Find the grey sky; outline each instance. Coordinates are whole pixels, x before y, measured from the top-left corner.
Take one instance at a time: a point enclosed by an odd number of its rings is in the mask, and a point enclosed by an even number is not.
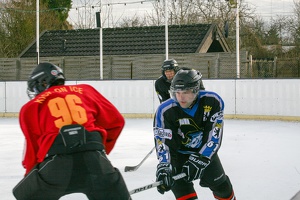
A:
[[[113,14],[113,19],[111,18],[105,22],[106,26],[113,21],[115,22],[121,17],[131,17],[136,14],[138,15],[142,15],[153,10],[152,2],[156,0],[92,0],[73,0],[73,8],[70,12],[69,22],[73,24],[78,23],[79,20],[82,23],[91,23],[95,24],[95,20],[93,14],[94,13],[99,10],[100,1],[103,7],[102,14],[103,15],[108,17],[107,8],[112,9]],[[275,18],[279,15],[284,16],[291,16],[293,13],[294,5],[293,0],[241,0],[242,3],[247,3],[250,7],[255,8],[257,14],[266,20],[271,20],[269,19]],[[82,13],[92,13],[92,16],[85,19],[86,15]],[[95,8],[91,8],[92,5]],[[222,1],[218,0],[216,1]]]

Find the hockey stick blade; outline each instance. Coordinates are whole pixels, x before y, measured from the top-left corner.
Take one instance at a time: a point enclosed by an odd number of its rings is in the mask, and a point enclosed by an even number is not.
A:
[[[152,153],[155,149],[155,148],[154,146],[151,150],[139,164],[135,166],[125,166],[124,172],[125,170],[125,172],[136,171],[143,163]]]
[[[157,181],[159,182],[155,182],[151,184],[138,188],[134,189],[129,192],[130,194],[130,195],[140,192],[156,187],[162,184],[162,181]],[[184,173],[180,173],[182,174],[178,174],[172,177],[174,180],[178,180],[185,177],[187,175]]]

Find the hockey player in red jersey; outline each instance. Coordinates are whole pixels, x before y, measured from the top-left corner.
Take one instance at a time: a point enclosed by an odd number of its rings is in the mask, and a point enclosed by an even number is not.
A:
[[[158,192],[162,194],[167,191],[171,190],[175,196],[177,200],[192,200],[199,199],[193,185],[193,181],[200,179],[200,186],[210,188],[215,198],[219,200],[236,200],[233,189],[229,177],[225,173],[217,153],[221,145],[223,130],[223,117],[224,103],[222,99],[218,94],[208,91],[200,90],[201,75],[197,70],[181,69],[176,74],[172,80],[170,90],[171,94],[171,98],[160,104],[156,112],[154,120],[154,134],[156,150],[159,163],[157,166],[156,177],[157,181],[162,181],[163,184],[157,187]],[[185,177],[176,181],[171,177],[179,173],[186,173]]]
[[[31,100],[22,107],[20,113],[19,118],[20,126],[25,137],[24,157],[22,163],[26,170],[24,178],[17,184],[13,190],[14,197],[19,200],[56,200],[67,194],[76,193],[84,193],[88,199],[99,200],[115,199],[118,200],[126,200],[131,199],[128,190],[121,174],[118,169],[112,166],[106,155],[111,152],[124,126],[124,119],[117,109],[103,96],[91,86],[86,84],[72,85],[65,85],[65,77],[61,69],[57,66],[51,63],[40,63],[32,72],[28,81],[28,87],[27,92]]]

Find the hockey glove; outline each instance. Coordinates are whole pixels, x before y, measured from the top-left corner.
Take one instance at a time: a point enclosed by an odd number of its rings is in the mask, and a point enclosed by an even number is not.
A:
[[[182,172],[186,174],[187,176],[183,179],[187,182],[192,182],[193,180],[200,179],[204,170],[209,164],[210,163],[209,159],[206,158],[201,156],[200,154],[196,154],[196,153],[190,155],[188,161],[187,160],[183,166],[182,171]]]
[[[164,194],[164,192],[169,191],[174,184],[174,179],[172,177],[172,168],[171,164],[167,163],[162,163],[157,165],[156,178],[157,176],[156,181],[162,181],[162,184],[157,187],[158,192],[162,194]]]

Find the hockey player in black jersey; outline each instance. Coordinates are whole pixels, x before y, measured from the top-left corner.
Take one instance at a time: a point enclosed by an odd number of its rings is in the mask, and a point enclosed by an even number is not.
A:
[[[157,181],[161,181],[164,183],[156,188],[162,194],[167,191],[171,190],[175,196],[177,200],[191,200],[198,199],[197,194],[193,186],[193,181],[199,179],[200,186],[210,188],[215,198],[219,200],[236,200],[231,182],[229,178],[225,173],[217,153],[221,145],[223,129],[223,119],[224,103],[222,99],[218,94],[208,91],[200,90],[200,84],[202,75],[196,70],[184,70],[182,69],[177,72],[172,81],[170,89],[171,95],[170,99],[160,104],[156,112],[154,120],[154,135],[157,154],[159,162],[156,173]],[[185,173],[186,177],[175,181],[171,177],[179,173]]]
[[[169,92],[171,84],[171,82],[174,76],[179,69],[177,61],[174,59],[167,59],[169,60],[165,60],[161,68],[162,74],[155,82],[155,89],[158,96],[158,98],[160,102],[161,103],[166,100],[170,98],[170,94]],[[201,79],[200,85],[200,89],[202,90],[205,90],[204,86]],[[184,68],[181,69],[189,69],[184,67]]]
[[[160,103],[170,98],[169,90],[170,88],[171,82],[174,76],[178,70],[178,65],[177,61],[173,59],[168,59],[170,60],[165,60],[161,68],[162,74],[155,82],[155,89],[159,99]]]

